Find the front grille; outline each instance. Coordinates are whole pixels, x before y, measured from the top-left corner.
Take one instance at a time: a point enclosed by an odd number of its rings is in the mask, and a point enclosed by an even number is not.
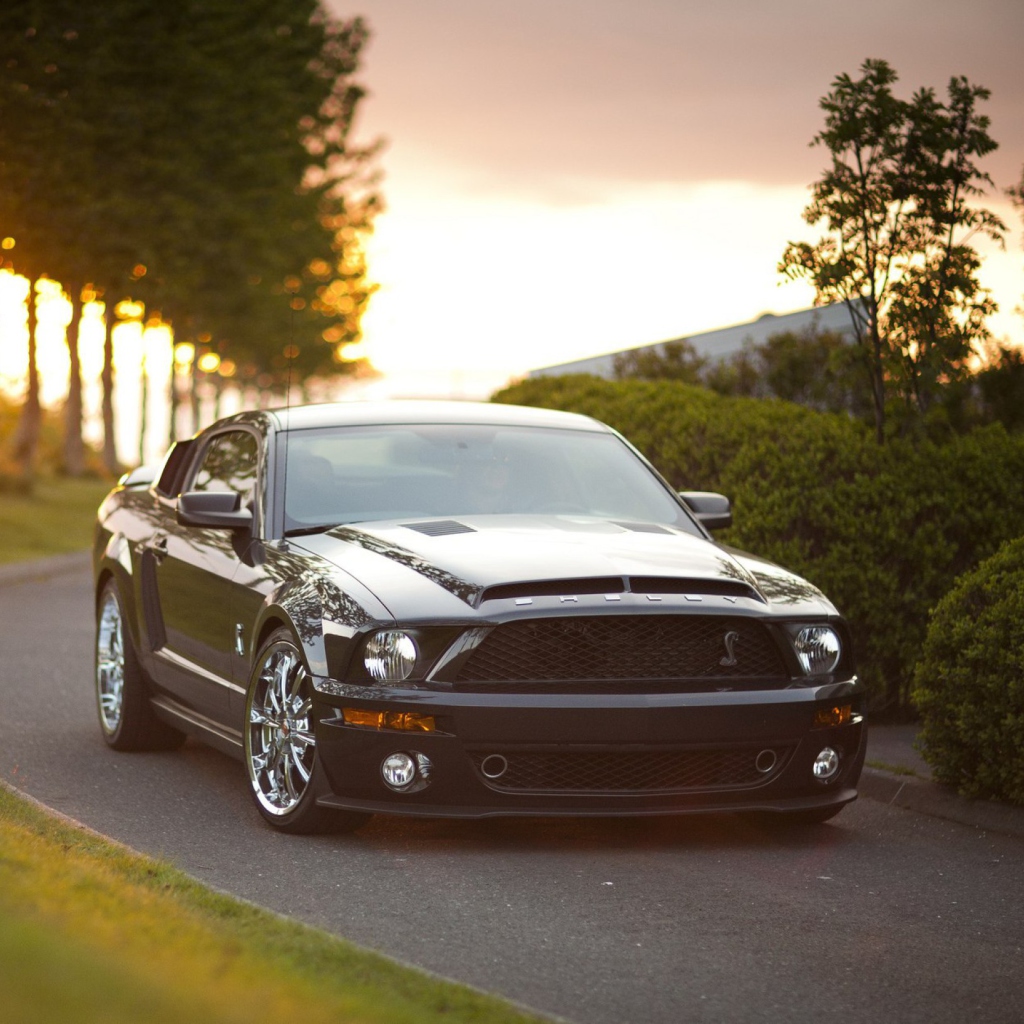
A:
[[[474,752],[471,756],[481,781],[493,789],[506,792],[601,793],[705,791],[751,788],[765,783],[780,773],[792,752],[792,747],[764,748],[717,749],[653,752]],[[501,764],[494,757],[503,758],[508,766],[498,778],[487,777],[481,768],[486,760],[491,776]]]
[[[457,675],[456,683],[488,683],[602,681],[617,680],[745,679],[782,680],[789,678],[779,652],[763,623],[744,618],[706,615],[633,615],[629,616],[590,616],[523,620],[496,626],[469,657]]]

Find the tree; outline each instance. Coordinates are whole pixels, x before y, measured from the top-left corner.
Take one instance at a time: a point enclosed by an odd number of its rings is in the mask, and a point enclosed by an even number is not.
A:
[[[655,347],[624,352],[614,357],[614,374],[617,379],[634,378],[649,380],[669,379],[692,384],[700,384],[709,360],[698,354],[692,344],[686,339],[677,339]]]
[[[832,162],[813,189],[804,217],[811,226],[823,225],[827,233],[816,243],[790,242],[778,267],[788,278],[807,280],[816,288],[816,303],[845,302],[870,383],[877,441],[885,443],[887,398],[897,398],[916,414],[924,414],[947,382],[964,377],[974,347],[988,338],[986,319],[996,306],[976,280],[980,259],[969,241],[979,232],[1001,241],[1004,224],[990,211],[970,205],[992,181],[975,162],[997,147],[988,132],[989,119],[976,108],[990,93],[960,77],[950,79],[945,103],[926,87],[905,101],[892,94],[897,74],[884,60],[866,60],[857,79],[841,73],[819,103],[825,113],[825,128],[811,141],[828,149]]]
[[[862,417],[870,404],[863,382],[858,350],[841,334],[812,327],[800,332],[786,331],[773,334],[759,347],[748,339],[741,350],[719,360],[712,360],[700,355],[688,340],[682,339],[653,347],[620,354],[613,360],[616,379],[674,380],[703,386],[724,395],[782,399],[823,411],[846,412]]]
[[[1024,219],[1024,168],[1022,168],[1021,179],[1018,184],[1007,189],[1007,194],[1013,204],[1020,212]],[[1024,316],[1024,301],[1021,306],[1017,309]]]
[[[329,361],[339,341],[358,336],[358,319],[370,292],[359,242],[378,205],[368,164],[375,151],[350,147],[347,136],[362,90],[351,81],[367,31],[361,20],[340,21],[327,17],[318,0],[188,0],[170,5],[131,0],[84,6],[75,0],[7,0],[0,15],[0,232],[17,240],[15,268],[60,279],[75,303],[84,286],[103,293],[110,310],[128,294],[163,313],[182,338],[208,339],[222,352],[233,347],[256,367],[281,363],[288,344],[319,355],[308,364],[344,373],[346,366]],[[69,453],[80,436],[80,399],[74,371],[77,337],[69,332],[73,369],[68,403]],[[109,392],[113,379],[108,366],[103,380]]]

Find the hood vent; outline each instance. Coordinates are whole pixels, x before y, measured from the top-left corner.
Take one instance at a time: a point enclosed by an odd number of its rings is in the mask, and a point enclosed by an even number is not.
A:
[[[648,594],[684,594],[741,597],[760,601],[764,600],[753,586],[738,580],[647,577],[629,577],[630,592]]]
[[[599,577],[521,582],[492,586],[485,589],[481,595],[480,602],[497,599],[592,594],[615,594],[624,592],[624,580],[618,576],[603,578]]]
[[[671,535],[674,531],[653,523],[621,521],[610,521],[615,525],[627,531],[645,533],[667,535]]]
[[[400,524],[405,528],[412,530],[431,537],[435,537],[476,532],[473,528],[453,520],[439,520],[435,521]]]

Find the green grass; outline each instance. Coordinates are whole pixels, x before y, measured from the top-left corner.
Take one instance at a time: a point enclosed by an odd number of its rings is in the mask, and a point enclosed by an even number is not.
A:
[[[36,481],[33,494],[0,493],[0,563],[28,560],[90,548],[97,507],[112,485],[109,481],[90,479],[41,478]]]
[[[885,761],[877,760],[868,760],[864,763],[869,767],[885,771],[896,775],[923,778],[915,769],[906,766],[890,764]]]
[[[304,1024],[359,1022],[366,1024],[522,1024],[538,1020],[493,997],[425,975],[318,931],[209,890],[170,865],[144,857],[53,817],[0,786],[0,987],[3,1019],[28,1024],[103,1022],[107,1024],[179,1024],[182,1020],[252,1024],[253,1020],[302,1020]]]

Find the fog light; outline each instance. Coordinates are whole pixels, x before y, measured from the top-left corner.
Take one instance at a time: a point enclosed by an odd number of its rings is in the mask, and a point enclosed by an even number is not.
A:
[[[400,752],[388,756],[381,765],[381,770],[384,781],[391,788],[398,791],[404,790],[411,786],[416,778],[417,768],[415,760],[408,753]]]
[[[829,782],[835,777],[839,770],[840,764],[839,754],[833,748],[827,747],[822,749],[815,759],[812,768],[813,775],[819,782]]]

